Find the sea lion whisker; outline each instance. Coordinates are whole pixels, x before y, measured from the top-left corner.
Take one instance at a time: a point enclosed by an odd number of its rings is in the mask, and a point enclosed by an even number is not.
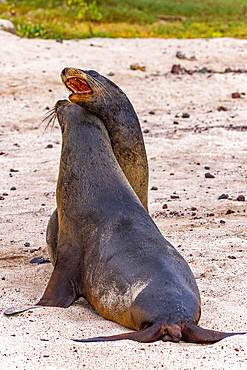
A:
[[[56,118],[55,107],[51,108],[53,109],[50,109],[44,118],[41,122],[39,126],[40,127],[44,122],[48,121],[44,129],[43,135],[47,129],[50,125],[50,123],[52,128],[53,128],[55,123]]]
[[[112,92],[105,87],[99,80],[98,83],[101,87],[103,91],[105,91],[108,96],[111,97],[113,96]]]
[[[100,92],[104,92],[111,97],[112,97],[112,93],[99,81],[98,81],[95,79],[90,78],[89,80],[91,80],[96,86],[99,90]]]

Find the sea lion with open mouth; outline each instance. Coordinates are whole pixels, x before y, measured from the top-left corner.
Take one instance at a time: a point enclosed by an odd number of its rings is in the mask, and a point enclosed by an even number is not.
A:
[[[115,84],[110,80],[95,71],[84,71],[74,68],[64,68],[61,74],[62,81],[68,89],[72,92],[69,98],[72,102],[81,106],[101,119],[105,126],[108,132],[113,150],[119,164],[130,184],[136,193],[144,207],[148,210],[148,166],[147,157],[140,125],[138,118],[132,105],[125,93]],[[56,255],[56,249],[58,230],[58,223],[57,210],[55,210],[51,216],[47,227],[46,238],[48,250],[51,262],[55,265]]]
[[[81,296],[85,297],[98,312],[102,316],[137,331],[112,336],[83,339],[78,341],[107,341],[128,339],[140,342],[152,342],[158,340],[177,342],[181,340],[188,342],[201,343],[215,342],[238,333],[227,333],[204,329],[197,326],[201,312],[200,296],[195,279],[186,261],[162,235],[141,203],[123,173],[113,152],[111,142],[105,127],[101,120],[79,106],[67,101],[59,101],[56,106],[56,112],[62,132],[62,147],[57,188],[57,204],[59,228],[56,263],[50,280],[42,298],[36,306],[49,306],[68,307]]]

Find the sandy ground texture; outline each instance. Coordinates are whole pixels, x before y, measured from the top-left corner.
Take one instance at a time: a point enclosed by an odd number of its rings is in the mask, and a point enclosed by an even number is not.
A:
[[[136,109],[143,129],[150,169],[149,202],[150,213],[165,237],[181,252],[196,276],[202,300],[201,326],[224,331],[247,331],[247,236],[246,225],[247,203],[241,199],[247,198],[247,94],[247,74],[237,70],[247,69],[247,40],[221,39],[198,40],[126,39],[95,39],[66,41],[21,39],[8,33],[0,32],[0,102],[0,166],[1,170],[0,195],[0,310],[0,368],[5,369],[160,369],[244,369],[247,365],[247,335],[230,337],[214,345],[178,344],[160,342],[144,344],[128,341],[101,343],[74,343],[70,339],[126,332],[126,328],[101,318],[82,298],[67,309],[43,308],[10,317],[3,316],[3,310],[9,307],[36,303],[41,296],[52,272],[52,264],[30,264],[33,257],[48,257],[45,240],[46,225],[55,205],[55,194],[61,144],[60,130],[57,123],[53,130],[49,129],[44,133],[44,126],[39,124],[58,99],[66,98],[69,94],[60,79],[60,71],[67,66],[96,70],[102,74],[108,76],[126,92]],[[194,71],[204,68],[201,72],[172,74],[171,69],[174,64],[180,64],[183,69]],[[177,51],[184,53],[189,60],[176,58]],[[229,194],[227,199],[217,199],[221,194]],[[129,68],[136,63],[144,70]],[[232,99],[232,93],[238,92],[240,97]],[[205,173],[211,173],[215,178],[205,178]],[[236,72],[223,73],[227,67]],[[182,118],[180,113],[187,113],[190,117]]]

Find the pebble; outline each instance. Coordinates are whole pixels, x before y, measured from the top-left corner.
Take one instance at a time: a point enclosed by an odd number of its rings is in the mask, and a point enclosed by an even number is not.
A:
[[[231,96],[233,99],[237,99],[241,98],[241,97],[240,93],[236,92],[234,94],[233,92]]]
[[[218,198],[218,200],[223,199],[228,199],[229,195],[227,194],[221,194]]]
[[[36,257],[30,260],[31,265],[32,264],[36,264],[34,263],[40,264],[47,263],[51,263],[49,259],[46,259],[42,257]]]
[[[144,66],[142,66],[137,63],[134,63],[130,65],[130,69],[133,70],[140,70],[144,72],[145,70],[146,72],[146,67]]]
[[[53,145],[51,144],[49,144],[45,147],[48,148],[53,148]]]
[[[245,196],[244,195],[240,195],[237,197],[237,201],[245,201]]]
[[[210,173],[205,173],[205,178],[215,178],[215,176]]]
[[[217,107],[217,110],[220,111],[227,111],[228,109],[227,108],[223,106],[221,106]]]
[[[0,30],[14,34],[16,34],[16,30],[14,25],[11,21],[4,19],[0,19]]]
[[[230,214],[235,213],[235,211],[228,209],[230,210],[227,210],[226,214]]]
[[[25,242],[24,246],[26,247],[30,247],[30,243],[29,242]]]
[[[149,129],[145,129],[144,128],[143,133],[149,133],[151,131]]]
[[[168,207],[167,204],[163,204],[162,208],[165,209],[169,208]]]
[[[177,195],[171,195],[170,198],[173,199],[178,199],[180,197]]]
[[[9,189],[12,191],[16,190],[16,186],[15,188],[14,186]]]
[[[178,118],[188,118],[191,116],[187,113],[180,112],[176,114],[175,117]]]
[[[152,185],[151,190],[158,190],[158,187],[154,186],[153,187]]]

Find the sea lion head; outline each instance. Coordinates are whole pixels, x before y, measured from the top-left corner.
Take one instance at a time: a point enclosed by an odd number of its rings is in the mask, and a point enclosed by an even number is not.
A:
[[[115,111],[122,108],[123,100],[127,98],[123,91],[115,84],[112,81],[93,70],[83,70],[75,68],[71,68],[65,67],[61,73],[61,78],[66,87],[72,92],[69,97],[70,101],[83,107],[84,107],[94,114],[99,115],[101,109],[105,109],[107,107],[112,107]]]

